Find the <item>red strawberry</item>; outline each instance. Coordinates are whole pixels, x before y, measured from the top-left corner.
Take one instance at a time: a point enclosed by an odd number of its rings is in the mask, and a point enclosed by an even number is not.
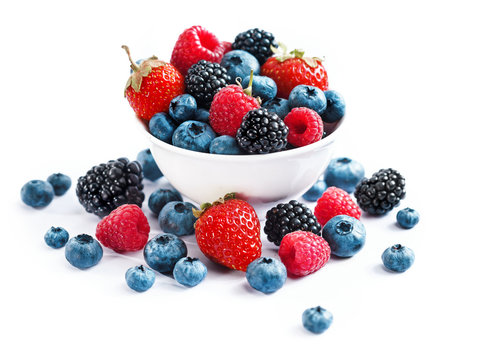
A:
[[[360,220],[361,214],[361,210],[358,205],[354,202],[349,194],[345,191],[336,187],[329,187],[323,194],[319,200],[318,198],[317,204],[314,210],[314,214],[318,220],[322,227],[333,217],[339,215],[347,215]]]
[[[318,141],[322,138],[324,128],[322,119],[314,110],[303,107],[298,108],[293,108],[284,119],[284,123],[289,127],[289,131],[287,139],[290,144],[296,147],[299,147],[311,144]]]
[[[328,78],[327,73],[322,63],[321,59],[315,58],[303,57],[304,52],[300,50],[293,50],[289,55],[283,54],[279,56],[274,56],[268,59],[261,68],[261,75],[270,77],[276,82],[278,91],[277,96],[281,98],[288,98],[292,89],[298,85],[311,85],[319,88],[324,91],[328,89]],[[284,46],[278,46],[285,51]]]
[[[154,56],[142,62],[139,66],[134,63],[130,55],[129,48],[123,44],[123,48],[127,52],[133,72],[128,81],[125,87],[125,96],[138,117],[147,125],[154,114],[168,111],[171,100],[175,97],[184,93],[184,78],[176,68],[172,65],[159,60]]]
[[[212,261],[233,269],[245,271],[248,265],[254,260],[261,256],[260,222],[256,213],[252,206],[243,200],[235,199],[233,194],[228,194],[222,199],[220,199],[212,204],[203,204],[199,213],[195,212],[199,217],[195,224],[195,234],[198,245],[203,254]]]
[[[184,31],[179,37],[172,52],[171,63],[185,76],[189,68],[200,60],[206,60],[211,62],[220,63],[224,53],[225,45],[218,40],[216,36],[201,26],[192,26]]]

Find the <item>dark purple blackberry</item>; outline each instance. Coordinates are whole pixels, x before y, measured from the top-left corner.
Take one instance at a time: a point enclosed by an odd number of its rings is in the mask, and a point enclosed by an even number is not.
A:
[[[405,178],[396,170],[389,168],[387,169],[382,169],[373,174],[371,178],[363,178],[356,187],[354,195],[361,209],[373,215],[384,215],[395,207],[399,205],[400,200],[404,198],[406,194],[405,189]]]
[[[201,60],[190,67],[185,78],[186,92],[191,95],[196,99],[198,107],[206,108],[206,109],[210,108],[211,103],[215,94],[224,87],[230,83],[230,76],[227,74],[227,70],[218,63],[213,63],[205,60]]]
[[[134,161],[130,162],[127,158],[120,158],[93,167],[83,176],[79,177],[76,189],[76,193],[80,202],[87,212],[96,214],[100,217],[106,216],[113,210],[119,206],[125,204],[135,204],[141,207],[144,197],[142,179],[143,181],[142,167],[138,161]]]
[[[259,108],[248,112],[244,117],[240,127],[237,131],[236,136],[237,144],[246,152],[250,154],[265,154],[284,150],[287,143],[288,128],[283,121],[274,113],[270,112],[264,108]]]
[[[295,200],[292,200],[288,203],[281,203],[269,210],[266,215],[266,220],[264,228],[264,232],[267,234],[268,240],[278,246],[279,246],[284,236],[289,233],[300,230],[303,231],[311,232],[321,237],[321,226],[309,208]]]
[[[232,48],[246,51],[250,53],[255,56],[261,65],[265,63],[267,59],[273,55],[273,52],[271,48],[271,44],[274,47],[279,47],[275,41],[274,36],[272,33],[256,28],[254,28],[238,34],[232,44]]]

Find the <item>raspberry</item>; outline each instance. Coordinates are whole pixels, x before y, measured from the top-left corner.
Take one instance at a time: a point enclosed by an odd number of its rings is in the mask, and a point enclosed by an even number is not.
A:
[[[218,40],[216,36],[201,26],[192,26],[184,31],[179,37],[173,50],[170,62],[185,76],[190,66],[201,60],[206,60],[211,62],[220,63],[225,50],[225,45]]]
[[[288,272],[296,276],[304,276],[312,273],[324,266],[329,259],[331,251],[329,244],[321,237],[311,232],[301,231],[295,231],[284,236],[279,249],[279,255]]]
[[[117,252],[124,251],[136,251],[142,249],[148,241],[150,227],[146,217],[138,205],[128,204],[119,207],[114,210],[106,217],[98,223],[96,230],[96,237],[103,245]]]
[[[361,214],[361,210],[357,204],[352,199],[348,193],[343,190],[336,187],[329,187],[318,200],[314,212],[315,215],[322,227],[333,217],[339,215],[347,215],[360,220]]]
[[[289,127],[288,142],[294,146],[299,147],[311,144],[320,140],[323,136],[324,128],[321,117],[313,110],[308,108],[301,107],[299,108],[293,108],[284,119],[285,124]]]
[[[224,54],[230,51],[232,51],[232,43],[226,41],[222,41],[222,45],[224,50],[223,51]]]

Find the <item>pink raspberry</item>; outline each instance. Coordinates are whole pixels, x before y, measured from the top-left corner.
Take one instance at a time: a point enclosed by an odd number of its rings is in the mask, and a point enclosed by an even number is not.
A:
[[[296,231],[283,236],[279,250],[279,255],[281,260],[286,267],[287,271],[293,275],[298,276],[304,276],[312,273],[324,266],[329,259],[331,251],[328,243],[321,237],[311,232],[301,231]]]
[[[336,187],[329,187],[323,194],[319,200],[318,198],[317,204],[314,210],[314,214],[318,220],[322,227],[333,217],[339,215],[347,215],[360,220],[361,214],[361,210],[358,205],[354,202],[349,194],[345,191]]]
[[[324,126],[321,118],[314,110],[303,107],[293,108],[284,119],[285,124],[289,127],[289,131],[287,139],[290,144],[296,147],[299,147],[311,144],[320,140],[323,135]]]

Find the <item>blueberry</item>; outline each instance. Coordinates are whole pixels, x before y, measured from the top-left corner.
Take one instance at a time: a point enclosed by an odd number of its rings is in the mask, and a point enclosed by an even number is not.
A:
[[[48,182],[52,185],[54,190],[54,194],[57,196],[61,196],[65,194],[71,186],[72,182],[70,177],[66,175],[60,173],[56,173],[51,175],[47,178],[47,182]]]
[[[346,157],[339,157],[331,160],[324,174],[324,179],[328,187],[334,186],[344,190],[349,193],[354,192],[357,184],[363,179],[365,172],[363,166],[358,162]]]
[[[151,152],[150,149],[146,149],[139,152],[137,156],[137,161],[141,164],[142,170],[144,177],[152,181],[155,181],[163,176],[163,175],[155,161]]]
[[[173,134],[177,126],[173,119],[167,114],[163,112],[161,112],[154,115],[151,119],[149,123],[149,130],[152,135],[160,140],[171,144]]]
[[[41,208],[46,206],[50,204],[54,197],[54,188],[49,182],[40,180],[31,180],[24,185],[21,189],[21,199],[25,204],[34,208]]]
[[[290,108],[303,107],[309,108],[314,110],[321,116],[326,108],[327,106],[327,101],[323,91],[316,87],[308,85],[297,85],[291,92],[288,99]]]
[[[185,121],[174,132],[172,140],[173,145],[179,147],[190,150],[202,152],[208,152],[211,141],[217,136],[209,125],[203,122],[195,121]]]
[[[276,113],[283,120],[290,111],[289,103],[288,100],[280,98],[275,98],[273,99],[268,101],[262,104],[262,107],[266,108],[268,111]]]
[[[324,91],[325,97],[326,95],[327,105],[326,109],[322,115],[322,120],[327,123],[333,123],[341,120],[345,114],[345,109],[346,107],[344,99],[340,94],[333,90]]]
[[[252,96],[256,97],[260,97],[263,102],[268,101],[274,99],[277,93],[277,86],[274,80],[268,77],[264,76],[253,76],[252,89]],[[243,78],[242,85],[245,89],[248,87],[250,79],[250,75]]]
[[[136,266],[128,269],[125,274],[125,278],[128,286],[132,289],[138,292],[143,292],[151,288],[155,281],[155,275],[154,271],[142,265]]]
[[[148,201],[148,206],[151,211],[157,216],[158,216],[160,212],[167,203],[174,201],[183,201],[181,194],[177,190],[167,189],[158,189],[151,194]]]
[[[306,201],[311,201],[313,202],[318,200],[322,195],[327,188],[327,186],[324,180],[320,179],[316,181],[316,182],[310,189],[305,192],[302,196]]]
[[[418,212],[408,207],[397,212],[397,221],[398,223],[402,228],[409,229],[413,228],[419,221],[420,216]]]
[[[246,272],[246,277],[251,287],[266,294],[272,293],[280,289],[285,283],[287,276],[286,268],[282,263],[282,262],[274,258],[262,257],[251,262],[248,266]]]
[[[197,121],[206,122],[210,121],[209,120],[209,110],[201,108],[198,108],[195,113],[193,119]]]
[[[362,222],[355,218],[345,215],[339,215],[330,219],[323,228],[323,238],[329,243],[331,250],[331,254],[341,257],[351,257],[361,250],[365,243],[366,235],[366,230]]]
[[[161,228],[164,232],[179,236],[190,235],[194,233],[194,225],[197,220],[193,214],[192,209],[198,209],[194,205],[188,202],[173,201],[166,204],[159,214],[158,221]]]
[[[143,254],[146,262],[151,268],[161,273],[171,273],[177,261],[187,255],[187,247],[183,240],[172,234],[159,234],[149,241],[144,248]]]
[[[241,80],[250,75],[252,69],[255,76],[260,73],[260,65],[258,61],[254,56],[247,52],[242,50],[234,50],[226,53],[223,57],[220,64],[227,69],[227,72],[231,79],[231,83],[235,83],[237,78]]]
[[[70,264],[80,269],[87,269],[99,263],[103,255],[103,250],[98,241],[89,235],[81,234],[69,239],[65,247],[65,257]]]
[[[68,233],[64,228],[60,227],[51,227],[46,233],[44,236],[44,241],[45,239],[46,244],[52,248],[57,249],[62,247],[66,244],[69,239],[69,235]]]
[[[235,138],[228,135],[224,135],[214,138],[211,143],[209,148],[209,152],[213,154],[239,155],[243,154],[242,150],[239,147],[237,142]]]
[[[174,267],[173,274],[174,277],[177,282],[187,287],[192,287],[197,285],[205,279],[207,272],[207,268],[198,258],[184,257],[177,261]]]
[[[332,313],[325,309],[319,306],[307,309],[303,313],[302,318],[303,326],[309,331],[316,334],[321,334],[329,328],[333,321],[333,317]]]
[[[385,267],[390,270],[397,272],[404,272],[410,268],[414,262],[415,256],[413,250],[400,244],[396,244],[391,247],[387,248],[383,253],[381,258]]]
[[[182,94],[172,99],[169,106],[169,114],[175,122],[179,124],[187,120],[193,119],[194,116],[197,109],[197,104],[195,99],[192,95],[186,94]]]

